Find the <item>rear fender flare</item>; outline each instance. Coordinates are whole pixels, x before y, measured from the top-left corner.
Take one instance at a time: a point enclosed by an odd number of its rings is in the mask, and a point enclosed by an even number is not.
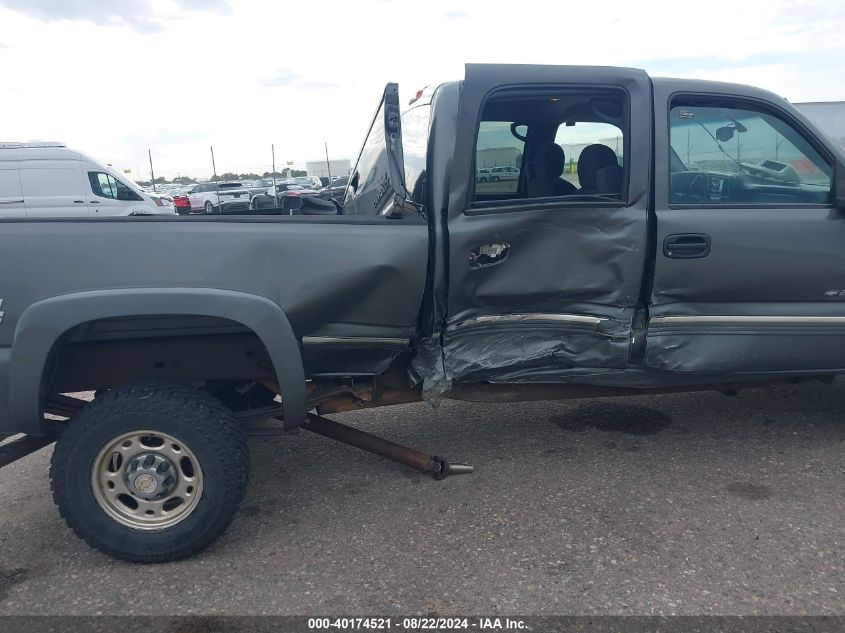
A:
[[[305,378],[299,344],[287,316],[279,305],[264,297],[243,292],[215,289],[177,288],[138,288],[132,289],[87,291],[50,298],[33,304],[22,313],[15,330],[9,366],[9,410],[12,426],[21,432],[36,435],[44,434],[41,416],[42,389],[44,373],[51,351],[62,335],[74,327],[86,322],[107,318],[156,315],[186,315],[217,317],[237,322],[251,329],[261,340],[269,353],[282,394],[286,428],[293,428],[305,423],[306,409]]]

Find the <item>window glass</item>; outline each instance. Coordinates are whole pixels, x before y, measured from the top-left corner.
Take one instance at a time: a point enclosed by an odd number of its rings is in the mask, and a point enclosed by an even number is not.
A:
[[[615,125],[601,122],[572,122],[560,124],[555,137],[555,142],[564,150],[565,160],[565,167],[562,177],[581,189],[596,188],[594,167],[589,155],[593,154],[604,160],[608,165],[612,164],[609,152],[590,146],[602,145],[612,150],[616,163],[620,167],[624,167],[624,142],[622,130]],[[587,154],[583,163],[584,168],[583,172],[579,172],[578,168],[581,155],[586,149]]]
[[[89,172],[88,176],[94,194],[100,197],[113,199],[117,199],[117,182],[115,178],[109,174],[102,172]]]
[[[481,193],[515,193],[518,189],[524,149],[524,141],[514,136],[511,130],[512,121],[482,121],[480,124],[476,152],[476,192]]]
[[[830,201],[832,174],[831,167],[797,130],[783,120],[768,113],[739,107],[725,107],[675,103],[670,112],[670,140],[671,144],[670,167],[670,201],[677,203],[710,204],[738,203],[746,204],[801,203],[826,203]]]
[[[125,201],[139,200],[143,199],[138,194],[122,181],[107,173],[101,172],[88,172],[88,176],[91,187],[94,194],[100,197]]]
[[[402,115],[402,129],[403,149],[406,187],[413,201],[423,205],[425,201],[425,174],[431,107],[428,103],[413,108]]]
[[[353,179],[347,189],[343,204],[345,215],[378,215],[390,190],[389,184],[388,161],[385,142],[384,119],[384,103],[382,102],[374,119],[353,172]],[[357,180],[357,186],[353,186],[355,180]]]
[[[475,202],[574,196],[594,196],[598,199],[622,199],[625,177],[624,152],[627,105],[622,91],[602,89],[591,90],[567,89],[496,96],[486,103],[480,120],[475,157]]]

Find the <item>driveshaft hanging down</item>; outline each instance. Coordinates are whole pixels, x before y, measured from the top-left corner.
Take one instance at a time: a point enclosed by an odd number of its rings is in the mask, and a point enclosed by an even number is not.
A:
[[[308,421],[302,428],[375,454],[408,466],[420,472],[431,474],[436,479],[442,479],[450,475],[463,474],[469,474],[473,472],[473,466],[465,464],[451,464],[441,457],[433,456],[417,450],[391,442],[379,437],[314,414],[308,414]]]

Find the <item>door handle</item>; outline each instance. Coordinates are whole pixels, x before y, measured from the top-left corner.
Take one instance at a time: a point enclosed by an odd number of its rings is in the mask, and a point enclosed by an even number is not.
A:
[[[709,235],[703,234],[677,234],[666,237],[663,243],[663,253],[668,258],[685,259],[702,258],[708,256],[711,250],[711,239]]]
[[[88,202],[91,204],[99,204],[100,202],[96,200],[92,200]]]
[[[84,200],[74,200],[73,203],[80,204],[84,203]]]
[[[479,246],[472,250],[469,255],[470,268],[475,269],[490,266],[501,263],[507,258],[510,250],[510,245],[506,243],[493,243]]]

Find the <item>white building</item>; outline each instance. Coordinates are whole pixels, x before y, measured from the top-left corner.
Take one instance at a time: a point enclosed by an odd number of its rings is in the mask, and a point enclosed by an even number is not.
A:
[[[327,177],[334,179],[343,176],[349,176],[352,168],[350,159],[333,159],[327,164],[325,159],[320,160],[306,161],[306,171],[308,176]]]
[[[794,103],[793,105],[834,141],[839,147],[845,150],[845,101],[837,102],[820,102]]]

